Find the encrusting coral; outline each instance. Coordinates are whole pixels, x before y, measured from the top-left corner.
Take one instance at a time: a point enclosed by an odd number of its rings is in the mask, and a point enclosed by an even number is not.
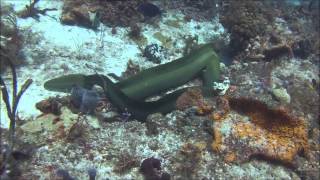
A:
[[[229,114],[227,118],[223,121],[216,121],[214,129],[214,142],[211,147],[216,151],[231,157],[226,158],[226,161],[248,160],[253,157],[259,157],[273,161],[278,161],[290,165],[294,164],[294,159],[297,154],[302,153],[306,155],[309,147],[308,142],[307,128],[303,119],[290,116],[290,113],[284,108],[271,109],[265,104],[257,100],[246,98],[228,98],[230,109],[239,113],[242,115],[249,117],[249,120],[238,114]]]
[[[203,96],[200,88],[190,88],[179,97],[176,102],[176,106],[178,110],[186,110],[187,108],[196,107],[197,113],[197,114],[201,115],[206,114],[212,111],[212,106],[210,106]]]

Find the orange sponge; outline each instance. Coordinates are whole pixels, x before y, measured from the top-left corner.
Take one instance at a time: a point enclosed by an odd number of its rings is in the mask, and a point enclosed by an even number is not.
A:
[[[258,155],[268,159],[276,160],[288,164],[292,163],[296,155],[300,152],[307,152],[309,147],[307,133],[307,128],[304,120],[290,115],[288,111],[283,108],[271,109],[265,104],[257,100],[246,98],[228,98],[230,109],[235,111],[232,115],[230,114],[227,120],[230,122],[222,121],[223,122],[217,121],[214,128],[215,140],[212,146],[214,150],[220,150],[219,152],[227,154],[234,152],[239,160],[246,160],[254,155]],[[226,132],[226,126],[229,125],[230,127],[228,132]],[[234,113],[236,112],[245,116]]]

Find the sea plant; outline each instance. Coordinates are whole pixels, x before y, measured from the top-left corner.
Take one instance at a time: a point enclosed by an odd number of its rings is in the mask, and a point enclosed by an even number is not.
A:
[[[41,10],[35,7],[36,3],[37,3],[41,0],[32,0],[34,1],[29,0],[29,5],[27,5],[26,4],[25,9],[18,13],[19,17],[24,18],[32,17],[33,18],[39,21],[40,16],[39,15],[39,14],[44,15],[46,15],[47,10],[48,11],[53,11],[58,9],[54,8],[49,8],[41,9]]]
[[[2,98],[5,104],[7,110],[7,114],[9,118],[10,122],[8,137],[9,147],[5,154],[4,160],[1,165],[1,171],[4,167],[2,166],[5,166],[14,147],[15,141],[15,133],[17,117],[16,114],[18,105],[21,98],[23,94],[31,84],[33,82],[32,79],[28,79],[24,82],[19,91],[18,92],[17,86],[18,86],[16,70],[14,65],[9,61],[9,65],[11,69],[12,73],[12,99],[10,104],[9,92],[5,82],[2,76],[0,74],[0,81],[2,96]],[[0,127],[0,136],[2,139],[2,130]],[[3,144],[0,144],[1,148]]]

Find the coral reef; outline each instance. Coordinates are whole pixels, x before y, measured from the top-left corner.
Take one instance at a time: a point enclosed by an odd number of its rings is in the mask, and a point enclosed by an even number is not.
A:
[[[0,71],[3,72],[7,68],[9,63],[11,63],[15,65],[15,66],[20,65],[23,63],[21,53],[20,51],[22,47],[22,36],[19,32],[19,29],[17,25],[17,18],[14,11],[12,6],[4,4],[1,4],[0,11],[0,15],[1,19],[0,24],[1,29],[0,40]]]
[[[310,0],[302,2],[298,5],[292,5],[289,3],[278,2],[277,6],[281,12],[281,17],[287,22],[288,26],[292,32],[292,35],[298,37],[292,44],[293,51],[295,56],[300,57],[304,59],[308,57],[309,55],[314,53],[319,55],[319,33],[320,28],[319,23],[320,22],[319,15],[320,11],[319,5],[319,1]]]
[[[212,16],[213,18],[217,14],[219,10],[217,5],[221,3],[223,1],[219,0],[200,0],[196,1],[190,0],[182,0],[184,1],[178,0],[173,0],[169,1],[167,0],[162,2],[164,7],[168,9],[180,10],[186,17],[184,19],[189,20],[193,19],[197,21],[203,21],[212,20]]]
[[[227,153],[226,158],[229,163],[230,160],[237,161],[245,161],[253,157],[261,157],[266,158],[272,161],[278,161],[289,165],[293,164],[295,157],[303,151],[306,155],[309,149],[307,129],[305,121],[302,119],[291,116],[289,112],[283,108],[275,109],[270,109],[268,106],[261,102],[256,100],[244,98],[229,98],[229,104],[231,109],[250,118],[250,119],[237,115],[229,115],[226,119],[219,123],[215,123],[214,131],[215,135],[215,141],[212,146],[216,151],[223,153]],[[229,130],[223,130],[223,127],[231,123],[232,124]]]
[[[233,52],[237,60],[241,59],[260,60],[264,59],[267,60],[276,59],[286,54],[289,58],[295,57],[306,58],[313,53],[318,54],[319,40],[318,42],[319,36],[317,32],[319,31],[319,6],[310,9],[307,4],[312,4],[311,0],[304,2],[299,5],[294,5],[286,1],[273,2],[269,1],[228,1],[223,5],[220,20],[223,25],[231,34],[231,40],[229,45]]]
[[[65,0],[64,3],[63,12],[61,18],[62,23],[74,25],[80,25],[91,28],[96,26],[91,22],[95,21],[91,18],[98,18],[98,20],[107,25],[114,26],[129,26],[143,20],[143,15],[137,10],[137,6],[142,2],[141,0],[133,1],[104,1],[96,0],[88,2],[83,0],[69,1]]]
[[[17,114],[16,147],[9,158],[10,164],[0,171],[0,179],[87,179],[283,179],[319,179],[320,138],[319,123],[319,36],[319,0],[247,1],[226,0],[120,1],[106,0],[18,1],[2,0],[15,4],[14,10],[24,10],[25,16],[17,17],[18,34],[24,36],[22,49],[27,65],[17,68],[19,85],[27,77],[35,77],[32,85],[21,100]],[[169,53],[159,65],[147,61],[142,56],[144,47],[154,43],[163,46]],[[1,142],[0,167],[3,163],[9,150],[6,129],[0,129]],[[221,63],[211,50],[194,50],[198,44],[214,43],[213,48],[221,58]],[[43,83],[49,79],[61,75],[63,77],[48,81],[53,86],[44,86],[61,92],[44,91]],[[219,22],[219,18],[227,20],[225,26],[233,34],[228,48],[229,36]],[[95,31],[75,26],[65,26],[58,21],[61,16],[72,24],[84,26]],[[1,77],[6,82],[12,78],[10,72],[1,72]],[[47,8],[58,8],[45,15],[40,13]],[[1,52],[7,43],[1,35]],[[79,85],[70,96],[59,92],[70,93],[75,84]],[[6,110],[2,106],[1,123]],[[162,16],[152,17],[153,11]],[[108,97],[100,96],[105,90]],[[94,110],[94,114],[82,113]]]
[[[250,0],[248,1],[244,0],[240,0],[238,1],[228,1],[227,5],[223,8],[222,13],[220,17],[220,21],[227,30],[231,33],[231,37],[230,46],[235,54],[246,49],[248,45],[250,40],[255,38],[258,36],[263,36],[267,29],[267,25],[271,23],[273,19],[271,15],[267,12],[265,7],[262,1],[258,1]]]

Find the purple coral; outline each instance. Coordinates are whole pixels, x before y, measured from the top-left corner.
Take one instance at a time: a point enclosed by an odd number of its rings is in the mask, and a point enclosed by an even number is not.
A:
[[[140,168],[140,172],[144,175],[144,179],[147,180],[170,180],[170,176],[169,174],[165,172],[161,172],[161,161],[158,159],[152,157],[144,160],[143,161],[141,164]]]

